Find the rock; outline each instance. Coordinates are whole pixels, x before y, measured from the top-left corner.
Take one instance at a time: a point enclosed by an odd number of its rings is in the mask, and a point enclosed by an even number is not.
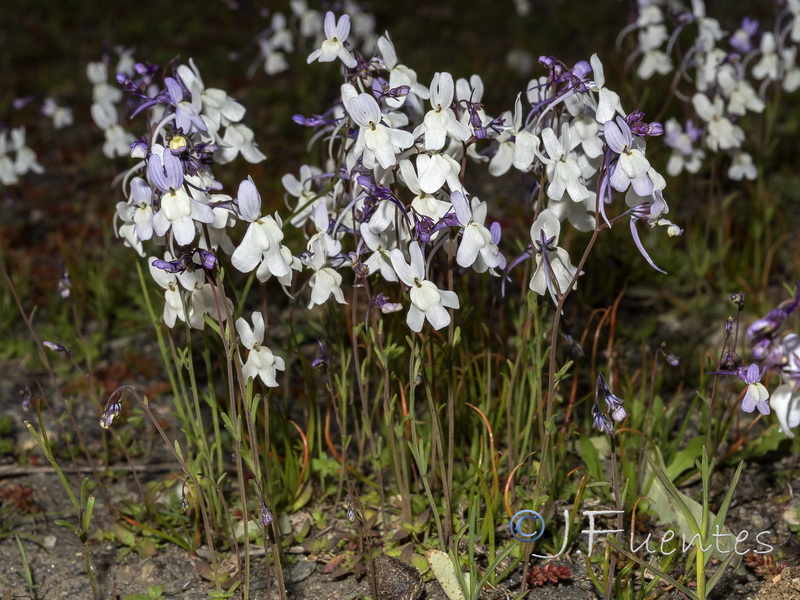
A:
[[[374,578],[376,600],[417,600],[423,589],[422,579],[418,570],[414,567],[406,564],[396,558],[380,555],[373,559],[369,564],[368,582],[371,587]]]
[[[778,575],[764,585],[756,596],[755,600],[797,600],[800,596],[800,567],[787,567]]]

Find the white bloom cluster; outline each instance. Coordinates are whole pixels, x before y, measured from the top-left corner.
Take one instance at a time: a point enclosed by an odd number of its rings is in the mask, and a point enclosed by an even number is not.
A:
[[[115,83],[109,82],[108,61],[91,62],[87,67],[87,77],[93,85],[93,102],[91,106],[91,115],[97,127],[104,131],[105,137],[103,148],[104,155],[109,158],[128,156],[130,152],[130,145],[134,140],[134,136],[121,126],[118,105],[123,100],[123,93]],[[128,76],[133,76],[133,64],[130,58],[130,51],[122,48],[116,48],[120,56],[116,68],[116,73],[122,73]]]
[[[639,78],[647,79],[654,75],[671,73],[673,66],[669,54],[678,35],[685,29],[694,28],[696,39],[683,57],[679,67],[685,80],[694,82],[694,89],[683,94],[689,98],[696,118],[688,120],[683,128],[675,118],[666,122],[666,142],[673,150],[667,170],[670,175],[676,175],[684,170],[696,174],[707,154],[698,144],[712,153],[723,152],[730,156],[729,177],[734,180],[755,179],[758,173],[752,157],[744,148],[745,132],[736,122],[747,113],[762,113],[770,86],[781,86],[787,93],[800,89],[800,68],[796,64],[800,34],[800,0],[791,0],[775,27],[762,29],[757,21],[745,17],[740,28],[730,35],[722,30],[718,21],[707,16],[703,0],[691,0],[691,7],[680,14],[674,31],[669,32],[664,21],[664,13],[668,4],[674,11],[675,2],[668,0],[638,0],[639,11],[637,21],[623,32],[637,31],[637,47],[635,56],[642,56],[637,71]]]
[[[331,109],[311,117],[295,116],[294,122],[316,128],[315,140],[324,142],[327,157],[322,165],[306,165],[282,179],[291,213],[285,219],[264,210],[256,182],[249,177],[240,183],[235,197],[223,194],[210,168],[240,156],[253,163],[265,158],[253,142],[252,131],[240,123],[246,110],[221,90],[205,87],[195,64],[179,65],[157,86],[154,68],[136,67],[133,76],[119,76],[120,84],[140,99],[136,111],[148,114],[149,135],[131,144],[131,156],[142,160],[122,178],[127,200],[117,205],[117,232],[144,257],[144,242],[167,246],[162,258],[148,258],[151,272],[165,292],[164,320],[170,327],[181,321],[200,329],[209,318],[220,321],[231,317],[232,304],[214,275],[221,264],[266,282],[273,276],[288,293],[306,296],[309,310],[331,301],[348,303],[347,281],[363,288],[384,315],[402,307],[388,298],[407,292],[406,321],[412,332],[421,332],[427,321],[435,330],[447,327],[461,304],[455,291],[448,288],[453,275],[473,271],[505,280],[509,270],[526,259],[534,263],[529,289],[557,301],[573,287],[579,272],[559,242],[565,221],[584,233],[622,219],[629,220],[636,245],[652,265],[637,235],[635,224],[667,225],[671,234],[680,231],[662,216],[669,211],[663,196],[665,182],[647,160],[645,137],[660,133],[660,125],[645,123],[641,111],[624,112],[618,95],[607,86],[598,56],[570,67],[548,56],[540,60],[547,74],[530,82],[511,110],[496,118],[488,115],[482,106],[483,83],[477,74],[461,80],[442,70],[426,86],[399,58],[387,33],[373,44],[376,52],[363,56],[346,41],[357,20],[347,15],[314,18],[299,0],[291,3],[303,26],[323,28],[324,33],[307,62],[334,62],[347,76]],[[498,177],[513,171],[532,180],[541,200],[530,207],[530,238],[521,245],[528,248],[512,262],[501,251],[501,225],[491,219],[492,204],[466,188],[465,173],[472,164]],[[250,322],[240,318],[235,325],[248,356],[242,371],[272,387],[285,362],[265,347],[265,314],[254,312]],[[301,231],[306,247],[299,253],[283,244],[286,224]],[[238,225],[240,230],[235,245],[227,231]],[[98,95],[114,96],[101,88]]]

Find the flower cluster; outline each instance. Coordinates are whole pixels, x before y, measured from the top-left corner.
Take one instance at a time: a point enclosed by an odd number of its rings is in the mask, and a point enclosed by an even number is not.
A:
[[[109,158],[128,156],[130,152],[130,145],[135,137],[120,125],[120,117],[118,106],[123,99],[123,93],[115,83],[109,81],[109,74],[108,57],[104,60],[90,63],[87,67],[87,77],[93,85],[91,115],[97,127],[104,131],[105,137],[103,148],[104,155]],[[134,64],[129,50],[118,48],[119,58],[115,68],[115,72],[129,76],[133,74]]]
[[[746,133],[736,122],[748,113],[762,113],[770,86],[781,86],[787,93],[800,89],[800,68],[795,64],[800,40],[800,2],[790,0],[786,9],[778,18],[774,29],[764,28],[754,19],[744,18],[739,28],[731,34],[724,32],[717,20],[707,16],[703,0],[692,0],[691,7],[675,13],[674,28],[670,32],[665,12],[676,4],[665,0],[638,0],[638,17],[623,33],[635,32],[637,37],[636,57],[640,57],[636,75],[643,79],[670,73],[674,67],[670,55],[677,44],[678,37],[683,31],[692,30],[695,36],[691,46],[685,50],[677,68],[684,79],[694,83],[694,89],[677,93],[678,97],[689,98],[695,116],[682,123],[672,117],[665,124],[666,135],[665,142],[673,151],[666,171],[673,176],[684,170],[694,174],[700,169],[708,151],[712,153],[723,152],[730,156],[729,177],[734,180],[755,179],[758,174],[751,155],[743,149]]]
[[[762,374],[765,369],[777,371],[783,383],[772,391],[770,403],[778,418],[781,428],[788,437],[795,437],[791,430],[800,424],[800,336],[792,332],[786,333],[787,318],[795,311],[800,303],[800,283],[798,283],[795,297],[780,304],[765,316],[751,324],[747,331],[747,336],[752,348],[753,357],[763,362]]]
[[[146,243],[163,249],[148,259],[151,275],[165,291],[164,321],[171,327],[180,321],[201,330],[209,318],[220,322],[232,317],[233,305],[215,276],[220,263],[267,283],[273,277],[290,295],[306,294],[309,309],[333,301],[344,305],[350,299],[349,281],[367,295],[369,304],[387,315],[403,308],[390,298],[405,297],[405,321],[412,332],[448,327],[461,304],[456,291],[449,288],[454,275],[487,274],[505,285],[513,268],[532,259],[531,290],[559,302],[574,286],[579,273],[562,242],[562,228],[569,225],[582,232],[605,228],[622,219],[629,223],[634,243],[651,265],[636,226],[665,226],[671,236],[681,231],[666,218],[665,181],[647,159],[646,139],[663,133],[661,124],[646,122],[641,111],[625,112],[617,94],[606,85],[602,63],[597,55],[570,67],[550,56],[539,59],[545,73],[519,94],[512,110],[490,117],[481,101],[484,90],[480,76],[458,79],[443,70],[426,83],[401,62],[387,33],[369,45],[348,43],[356,19],[346,14],[312,18],[298,1],[291,6],[324,32],[306,61],[337,64],[345,77],[338,97],[326,111],[310,116],[295,115],[294,122],[315,129],[315,140],[324,141],[328,159],[321,165],[306,164],[282,179],[290,212],[286,217],[264,211],[256,180],[241,180],[235,197],[224,193],[212,170],[240,156],[251,163],[265,159],[242,120],[246,110],[222,90],[206,87],[195,64],[172,64],[164,72],[153,65],[134,63],[115,78],[133,100],[132,113],[148,116],[148,134],[129,144],[128,153],[139,162],[121,178],[127,200],[116,205],[116,231],[143,257]],[[524,252],[510,261],[504,253],[501,226],[490,217],[492,206],[464,184],[467,168],[485,168],[497,178],[511,172],[532,182],[530,197],[541,199],[528,207],[531,225]],[[275,386],[285,361],[265,347],[266,318],[256,310],[251,319],[237,318],[236,329],[247,357],[242,369],[245,377],[260,377],[267,386]],[[284,227],[298,228],[306,246],[299,252],[284,244]],[[612,407],[613,419],[625,418],[621,404]],[[96,72],[96,86],[106,80]]]

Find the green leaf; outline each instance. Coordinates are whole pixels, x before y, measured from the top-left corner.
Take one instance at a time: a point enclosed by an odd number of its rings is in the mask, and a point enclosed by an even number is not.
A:
[[[694,466],[696,460],[701,457],[703,447],[707,437],[703,435],[692,438],[688,443],[686,448],[677,452],[666,469],[667,476],[671,481],[675,481],[680,474]]]
[[[590,480],[597,481],[602,481],[604,478],[603,470],[599,460],[599,451],[588,435],[580,436],[579,443],[579,451],[582,459],[586,467]]]
[[[77,528],[73,525],[67,521],[61,519],[57,519],[53,522],[60,526],[66,527],[70,529],[74,534],[79,535],[79,533],[78,528]]]

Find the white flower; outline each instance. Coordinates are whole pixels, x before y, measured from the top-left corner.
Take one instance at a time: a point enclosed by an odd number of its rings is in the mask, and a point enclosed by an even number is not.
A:
[[[470,128],[458,120],[450,107],[453,101],[455,89],[455,85],[451,73],[441,72],[434,75],[430,90],[430,102],[433,109],[426,113],[423,122],[414,131],[413,138],[424,134],[425,138],[424,146],[426,150],[441,150],[444,146],[448,135],[455,140],[464,142],[470,138],[472,133]]]
[[[449,210],[451,206],[449,202],[444,201],[437,198],[422,189],[413,165],[407,158],[399,162],[400,174],[407,188],[416,195],[411,202],[412,208],[421,215],[429,218],[435,223],[439,221]],[[416,165],[420,173],[425,173],[430,163],[430,156],[426,154],[418,154]]]
[[[241,217],[250,223],[242,241],[231,256],[231,262],[235,268],[242,272],[249,272],[259,267],[260,280],[266,280],[270,274],[281,277],[290,273],[290,263],[286,261],[281,251],[281,242],[283,238],[279,217],[261,216],[261,199],[251,177],[240,183],[238,190],[238,204]]]
[[[392,264],[399,277],[410,289],[411,306],[407,315],[407,323],[411,330],[418,333],[421,329],[426,318],[436,330],[446,327],[451,321],[450,315],[445,307],[459,309],[459,301],[455,292],[438,289],[435,284],[425,278],[425,267],[422,252],[417,242],[411,242],[409,246],[411,261],[410,266],[406,262],[401,250],[396,248],[391,251]]]
[[[543,295],[548,291],[556,305],[558,296],[566,292],[577,270],[571,263],[567,251],[557,246],[560,233],[560,220],[548,209],[544,209],[532,225],[530,232],[534,250],[536,267],[529,285],[530,289],[538,294]]]
[[[201,116],[209,129],[215,132],[219,129],[221,125],[226,125],[240,121],[245,113],[245,109],[241,104],[227,96],[225,91],[215,88],[205,88],[203,81],[194,61],[190,57],[189,62],[190,66],[180,65],[177,70],[177,75],[193,96],[200,95],[202,110]]]
[[[108,75],[106,63],[100,62],[90,62],[87,66],[87,77],[93,85],[93,102],[98,103],[115,104],[121,101],[124,92],[115,85],[108,84]]]
[[[257,145],[254,141],[254,133],[250,128],[240,123],[232,123],[227,126],[224,134],[220,143],[220,149],[216,154],[215,158],[218,163],[223,164],[231,162],[240,153],[245,160],[250,163],[257,163],[266,159],[266,156],[259,150]]]
[[[569,157],[569,149],[571,145],[571,137],[568,123],[562,124],[561,139],[559,140],[552,128],[548,127],[542,131],[542,140],[548,156],[538,155],[541,161],[548,166],[548,176],[550,180],[547,190],[548,198],[555,200],[560,200],[566,191],[574,202],[580,202],[591,195],[581,180],[581,169],[577,162]]]
[[[703,93],[696,93],[691,100],[699,117],[708,123],[708,129],[706,137],[706,144],[713,151],[739,148],[744,138],[744,131],[739,127],[733,124],[724,114],[724,104],[721,97],[716,96],[713,103]]]
[[[360,127],[358,137],[352,151],[355,156],[362,154],[364,166],[371,169],[377,162],[382,168],[387,169],[396,164],[397,160],[396,154],[402,150],[411,147],[414,142],[414,136],[409,132],[388,127],[381,122],[382,117],[380,109],[375,98],[368,94],[362,93],[355,96],[351,85],[345,83],[342,87],[342,97],[348,112],[355,123]]]
[[[341,289],[342,277],[337,271],[330,267],[326,266],[328,253],[325,237],[319,236],[313,240],[313,255],[309,266],[315,271],[308,282],[312,292],[308,309],[324,304],[332,294],[338,303],[346,304],[343,293]]]
[[[790,384],[783,383],[773,391],[770,401],[770,405],[778,418],[781,430],[790,438],[795,438],[795,434],[790,430],[800,425],[800,387]]]
[[[321,196],[315,192],[313,187],[315,178],[323,172],[317,167],[306,165],[302,165],[299,173],[300,177],[299,179],[292,174],[287,173],[282,177],[281,181],[288,194],[298,199],[297,206],[293,212],[290,222],[294,227],[302,227],[310,216],[313,209],[317,204],[325,202],[325,196]]]
[[[153,266],[153,262],[157,258],[149,257],[148,262],[151,275],[158,285],[165,290],[165,304],[163,314],[163,318],[166,325],[171,328],[175,325],[176,319],[183,321],[187,321],[187,312],[178,278],[175,274],[169,273],[165,270]],[[163,260],[169,262],[173,260],[172,253],[166,252]]]
[[[408,86],[410,90],[409,95],[402,95],[395,98],[387,97],[385,101],[390,108],[398,108],[403,105],[408,98],[428,99],[430,95],[429,89],[417,82],[416,72],[402,64],[398,64],[396,52],[387,32],[386,34],[378,39],[377,45],[383,59],[385,67],[389,72],[389,88],[393,89],[403,86]],[[418,100],[413,104],[422,106]]]
[[[754,180],[757,178],[757,169],[750,154],[745,152],[739,151],[733,157],[728,173],[729,178],[733,180],[743,180],[741,179]]]
[[[605,123],[614,118],[617,114],[624,115],[619,96],[617,93],[605,87],[605,83],[603,66],[597,54],[593,54],[590,60],[596,89],[599,95],[596,113],[596,120],[600,123]]]
[[[14,169],[14,163],[8,155],[8,143],[6,131],[0,131],[0,182],[4,185],[11,185],[16,184],[19,180],[17,174]]]
[[[224,321],[233,309],[233,304],[231,300],[223,296],[221,290],[215,287],[207,281],[203,270],[199,269],[192,272],[186,271],[178,275],[178,279],[183,287],[188,291],[188,323],[192,328],[203,330],[205,325],[204,315],[208,314],[216,320]]]
[[[153,234],[153,212],[151,204],[152,200],[152,191],[148,184],[140,177],[136,177],[131,180],[131,192],[129,200],[132,211],[132,220],[135,224],[137,236],[143,241],[151,239]]]
[[[472,266],[479,254],[487,268],[496,268],[503,263],[504,259],[497,246],[492,239],[492,233],[484,225],[487,212],[487,204],[473,197],[470,208],[464,195],[457,190],[451,193],[451,201],[455,210],[458,221],[463,227],[463,233],[455,261],[464,268]]]
[[[133,135],[127,132],[117,123],[118,117],[117,109],[113,104],[97,102],[91,105],[90,112],[95,124],[104,131],[106,140],[103,147],[103,154],[109,158],[113,158],[117,156],[128,156],[131,150],[130,145],[135,139]]]
[[[26,145],[25,136],[25,127],[19,127],[11,130],[11,147],[16,153],[16,159],[14,163],[14,170],[19,175],[23,175],[30,171],[39,174],[44,173],[44,168],[38,163],[34,151]]]
[[[357,63],[356,59],[348,52],[344,45],[350,30],[350,19],[348,15],[342,15],[336,23],[334,12],[328,11],[325,16],[324,27],[326,38],[322,43],[321,48],[314,51],[307,58],[307,64],[317,60],[320,62],[333,62],[338,56],[349,69],[355,67]]]
[[[530,168],[535,157],[534,149],[538,147],[539,141],[537,137],[523,128],[522,117],[521,94],[517,96],[513,118],[513,126],[502,133],[498,140],[499,146],[495,155],[491,160],[489,166],[489,172],[495,176],[500,176],[506,173],[512,165],[519,170],[526,171]],[[506,121],[510,118],[511,114],[505,113]]]
[[[236,320],[236,328],[242,343],[249,351],[248,357],[242,369],[245,379],[260,377],[268,387],[278,387],[276,379],[278,370],[285,371],[285,363],[283,358],[274,355],[270,349],[263,345],[265,329],[263,315],[257,311],[252,313],[253,329],[243,317]]]
[[[42,107],[42,112],[45,116],[52,117],[54,129],[60,129],[72,124],[74,120],[72,110],[69,108],[58,106],[52,98],[48,97],[47,96]]]
[[[653,183],[648,174],[651,166],[640,149],[634,147],[633,137],[629,126],[625,119],[618,116],[615,121],[607,121],[604,126],[604,134],[609,148],[619,156],[618,160],[610,179],[611,186],[617,191],[624,192],[631,186],[638,195],[645,196],[651,194],[654,188]]]
[[[780,58],[776,49],[776,43],[774,35],[771,32],[767,31],[762,34],[760,45],[761,57],[753,68],[752,73],[757,80],[767,79],[774,81],[778,80],[780,76]]]
[[[370,275],[379,271],[384,280],[392,282],[397,281],[397,276],[391,262],[390,251],[395,245],[395,237],[392,232],[384,231],[380,233],[374,233],[370,228],[369,223],[361,223],[360,230],[363,240],[372,253],[363,263],[369,270]]]

